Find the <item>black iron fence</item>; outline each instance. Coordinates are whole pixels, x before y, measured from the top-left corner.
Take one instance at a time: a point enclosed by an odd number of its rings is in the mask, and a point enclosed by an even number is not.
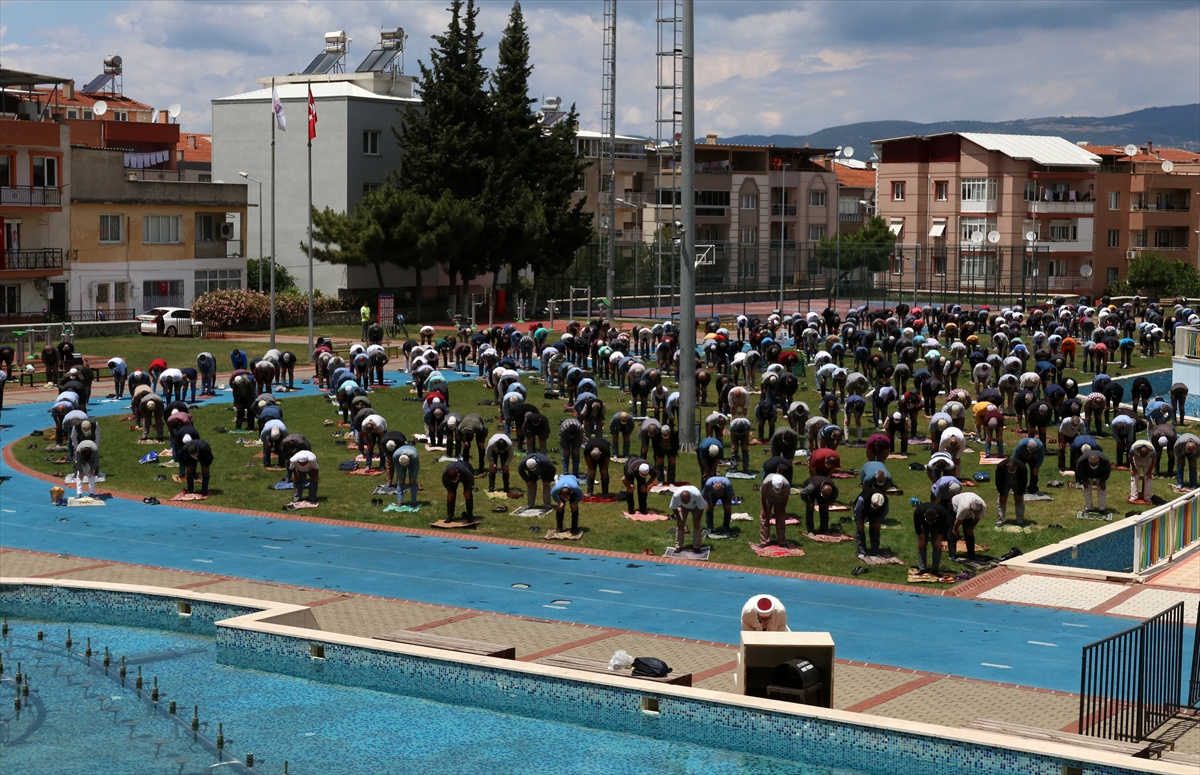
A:
[[[1195,632],[1192,654],[1192,659],[1187,706],[1194,710],[1200,710],[1200,603],[1197,604],[1198,623]]]
[[[1184,621],[1184,604],[1181,602],[1139,625],[1083,648],[1079,722],[1079,734],[1117,740],[1142,741],[1179,712],[1182,676]]]
[[[957,304],[976,306],[1039,303],[1055,296],[1099,295],[1103,280],[1066,271],[1067,261],[1057,257],[1049,245],[1025,246],[897,244],[886,251],[886,266],[868,269],[857,259],[864,247],[847,244],[839,251],[819,251],[817,242],[736,243],[700,241],[699,247],[707,248],[707,261],[696,269],[697,314],[729,312],[729,307],[769,301],[789,312],[823,307],[830,302],[892,306],[900,302],[925,306]],[[619,315],[632,313],[664,318],[678,313],[679,293],[678,257],[659,256],[653,243],[618,241],[614,278],[614,311]],[[544,308],[548,299],[566,300],[571,287],[591,287],[596,298],[607,294],[607,252],[600,242],[581,248],[574,261],[560,272],[540,272],[535,285],[537,309]]]
[[[133,321],[136,317],[136,310],[127,308],[125,309],[109,309],[99,310],[95,309],[85,310],[73,310],[68,313],[68,317],[71,322],[123,321]]]
[[[52,248],[38,248],[34,249],[7,250],[0,253],[0,270],[22,270],[63,269],[64,253],[62,249]]]

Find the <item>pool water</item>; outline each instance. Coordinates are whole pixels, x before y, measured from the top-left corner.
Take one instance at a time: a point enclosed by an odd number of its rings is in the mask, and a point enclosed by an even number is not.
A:
[[[67,624],[13,619],[2,645],[3,674],[0,678],[0,767],[4,772],[49,775],[156,775],[170,773],[283,773],[285,759],[294,775],[339,773],[373,775],[400,773],[492,775],[502,773],[592,774],[683,773],[764,775],[850,772],[601,730],[218,665],[212,637],[97,624],[72,625],[72,656],[66,655]],[[30,692],[18,714],[13,705],[17,662],[29,680]],[[223,765],[216,769],[218,724],[223,724]],[[154,678],[159,679],[159,708],[148,702]],[[200,730],[194,737],[191,728],[194,705],[199,707]],[[140,697],[134,686],[139,664],[145,683]],[[177,701],[177,722],[164,711],[171,699]],[[106,646],[112,656],[107,676],[101,664]],[[83,658],[88,637],[94,652],[89,666]],[[128,674],[122,686],[118,669],[124,655]],[[247,752],[254,752],[254,769],[242,766]]]

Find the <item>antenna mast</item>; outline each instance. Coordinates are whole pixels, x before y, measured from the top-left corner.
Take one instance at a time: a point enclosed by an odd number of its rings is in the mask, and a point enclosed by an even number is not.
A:
[[[681,221],[681,169],[682,109],[683,19],[682,0],[657,0],[657,90],[656,141],[657,171],[655,176],[657,225],[659,231],[655,241],[658,266],[657,295],[657,316],[662,317],[661,305],[662,270],[664,262],[671,270],[671,317],[674,311],[674,272],[680,256],[677,228]]]
[[[604,244],[606,265],[606,317],[610,325],[613,319],[614,289],[616,253],[616,225],[617,195],[615,181],[615,148],[616,68],[617,0],[604,0],[603,11],[603,60],[601,120],[601,158],[600,195],[608,223],[602,224],[601,239]]]

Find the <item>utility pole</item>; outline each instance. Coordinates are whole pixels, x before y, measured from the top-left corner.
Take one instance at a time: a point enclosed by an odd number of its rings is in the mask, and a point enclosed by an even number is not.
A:
[[[603,139],[607,146],[602,158],[601,190],[608,190],[606,236],[606,287],[607,305],[606,318],[611,326],[613,320],[616,250],[616,223],[617,201],[615,174],[615,140],[616,68],[617,0],[604,0],[604,13],[603,72],[601,118]]]
[[[683,0],[682,9],[683,40],[682,53],[682,170],[682,227],[680,261],[680,345],[681,349],[678,376],[680,394],[679,429],[681,450],[689,453],[695,451],[698,441],[695,431],[696,391],[695,387],[696,351],[695,278],[696,263],[695,186],[694,65],[694,0]]]

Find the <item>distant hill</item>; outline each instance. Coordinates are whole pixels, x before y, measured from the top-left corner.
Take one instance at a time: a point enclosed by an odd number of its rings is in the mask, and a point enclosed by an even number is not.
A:
[[[969,132],[1060,136],[1072,142],[1086,141],[1094,145],[1144,145],[1147,140],[1157,145],[1200,150],[1200,103],[1187,105],[1149,108],[1117,116],[1101,117],[1049,117],[996,122],[962,120],[923,124],[909,121],[887,121],[865,122],[829,128],[804,136],[782,135],[742,135],[721,138],[721,142],[789,146],[802,146],[806,143],[815,148],[832,148],[849,145],[855,148],[855,158],[866,161],[872,155],[871,141],[917,134],[926,135],[956,131]]]

